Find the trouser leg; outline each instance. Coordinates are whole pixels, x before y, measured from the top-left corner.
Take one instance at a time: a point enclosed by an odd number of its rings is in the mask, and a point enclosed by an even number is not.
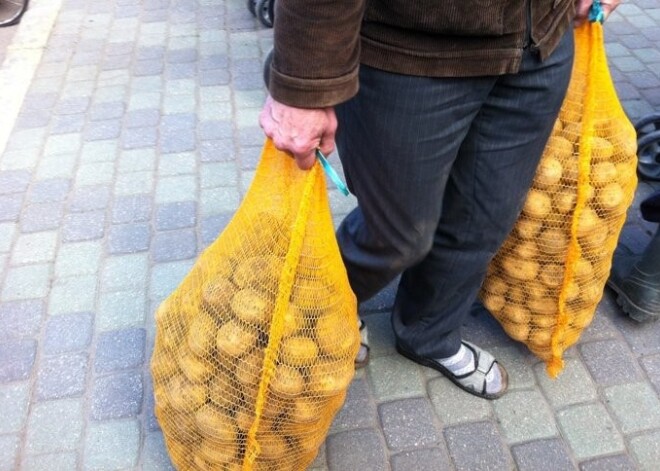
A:
[[[497,77],[451,79],[427,79],[394,77],[399,82],[388,86],[381,83],[390,74],[369,70],[374,75],[357,97],[338,109],[340,127],[337,142],[348,181],[357,197],[359,206],[338,229],[338,238],[353,289],[361,300],[373,295],[399,273],[404,271],[393,314],[393,325],[397,339],[404,348],[423,356],[442,357],[455,353],[460,343],[460,326],[476,296],[488,263],[510,229],[519,211],[564,94],[571,66],[572,42],[568,36],[554,55],[541,65],[532,55],[525,57],[520,74]]]

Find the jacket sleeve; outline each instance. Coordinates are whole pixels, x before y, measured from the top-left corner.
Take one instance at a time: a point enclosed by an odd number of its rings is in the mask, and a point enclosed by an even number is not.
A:
[[[274,48],[268,87],[271,94],[275,100],[288,105],[303,108],[316,108],[333,106],[347,100],[357,93],[360,49],[359,33],[366,0],[275,0]]]

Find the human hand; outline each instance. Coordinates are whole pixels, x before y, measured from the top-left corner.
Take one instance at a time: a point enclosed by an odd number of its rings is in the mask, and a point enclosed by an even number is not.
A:
[[[594,0],[576,0],[576,15],[574,21],[574,25],[577,27],[581,25],[588,20],[589,12]],[[604,21],[611,13],[621,2],[621,0],[607,0],[603,1],[601,0],[601,4],[604,17]]]
[[[315,162],[317,148],[326,155],[330,154],[334,149],[334,140],[337,127],[337,119],[333,108],[306,109],[293,107],[280,103],[268,96],[260,116],[260,124],[267,136],[272,139],[274,144],[277,149],[291,153],[295,159],[298,166],[302,169],[310,169]]]

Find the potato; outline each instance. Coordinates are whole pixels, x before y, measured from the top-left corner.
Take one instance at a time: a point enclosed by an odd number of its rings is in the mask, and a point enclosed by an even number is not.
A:
[[[352,325],[357,325],[357,321],[351,316],[344,316],[337,312],[326,315],[318,319],[315,333],[317,342],[321,352],[335,358],[339,358],[354,357],[357,353],[359,347],[360,337],[357,327],[351,328]]]
[[[528,194],[524,204],[522,212],[526,215],[533,218],[542,219],[546,217],[551,211],[552,203],[550,196],[548,194],[536,189],[531,189]]]
[[[550,255],[556,255],[564,252],[567,248],[569,240],[564,230],[556,228],[548,228],[541,232],[538,238],[538,244],[540,251]]]
[[[281,362],[290,366],[298,367],[309,366],[317,360],[319,351],[317,344],[314,340],[303,336],[293,336],[283,340],[280,347],[280,354],[279,358]]]
[[[558,117],[554,122],[553,127],[551,133],[551,135],[559,135],[563,128],[563,126],[561,121]]]
[[[581,287],[579,299],[584,307],[594,306],[600,301],[603,294],[603,288],[596,283],[587,283]]]
[[[517,304],[524,304],[526,301],[529,293],[526,287],[522,287],[518,282],[517,284],[512,284],[506,294],[506,298],[512,303]]]
[[[592,278],[593,272],[593,268],[592,264],[588,259],[584,258],[577,259],[575,270],[575,278],[579,280],[588,279]]]
[[[637,152],[637,136],[634,127],[626,120],[619,120],[616,127],[611,129],[611,134],[605,137],[612,143],[615,150],[615,154],[620,158],[635,159]]]
[[[491,275],[486,278],[483,287],[484,291],[490,294],[499,295],[505,294],[508,289],[508,284],[500,277],[495,275]]]
[[[528,303],[528,307],[532,314],[531,317],[531,321],[536,325],[540,325],[544,327],[548,327],[556,323],[556,317],[558,313],[558,303],[557,299],[548,297],[543,297],[536,299],[530,299]]]
[[[527,259],[536,257],[538,253],[538,247],[535,241],[529,240],[521,241],[514,247],[513,251],[513,255],[525,259]]]
[[[531,219],[523,216],[519,218],[515,226],[515,231],[518,236],[524,239],[531,239],[535,237],[539,232],[543,224],[541,220],[535,219]]]
[[[546,329],[535,328],[530,331],[528,339],[529,344],[534,347],[549,347],[551,342],[552,334],[552,329],[544,328]]]
[[[176,375],[168,383],[165,389],[169,392],[169,396],[170,404],[179,412],[187,414],[196,410],[204,404],[207,397],[205,385],[200,383],[190,383],[183,375]]]
[[[185,376],[193,383],[201,383],[207,380],[213,373],[212,367],[210,363],[195,356],[188,348],[182,347],[179,352],[177,359],[178,364]]]
[[[571,122],[573,123],[565,123],[564,127],[560,133],[560,137],[566,140],[571,146],[571,156],[573,152],[573,144],[577,144],[579,141],[581,133],[581,123]]]
[[[258,461],[263,460],[271,461],[275,460],[279,460],[286,456],[289,451],[289,446],[284,436],[271,433],[266,435],[262,433],[261,437],[258,433],[257,439],[262,451],[258,456]]]
[[[590,181],[597,186],[603,186],[616,181],[617,179],[617,172],[615,164],[609,161],[601,161],[594,163],[592,161],[590,176]]]
[[[274,376],[270,384],[272,391],[280,395],[287,397],[295,397],[301,394],[305,386],[305,381],[302,375],[298,369],[280,363],[276,368]]]
[[[578,219],[577,235],[580,237],[587,236],[593,231],[600,227],[600,220],[598,216],[594,210],[588,207],[584,207]]]
[[[506,299],[503,295],[499,295],[487,294],[483,300],[484,306],[493,314],[499,313],[506,304]]]
[[[325,362],[316,364],[309,369],[309,382],[307,388],[308,395],[323,395],[330,396],[338,394],[345,390],[350,384],[354,376],[354,366],[352,362],[348,363],[344,362]]]
[[[592,250],[596,250],[600,251],[608,239],[608,232],[607,225],[600,219],[596,228],[588,234],[584,235],[579,238],[581,246],[585,250],[585,254]]]
[[[564,277],[564,267],[562,264],[554,263],[548,263],[541,267],[539,274],[539,278],[542,283],[547,286],[553,288],[558,287],[562,284]]]
[[[562,164],[558,159],[551,156],[547,156],[542,158],[536,171],[533,184],[535,188],[544,189],[556,184],[562,179]]]
[[[202,439],[199,449],[199,455],[211,464],[214,465],[214,469],[218,469],[218,466],[222,466],[234,460],[238,447],[236,443],[219,444],[211,439]]]
[[[238,266],[233,275],[233,281],[239,288],[256,287],[263,289],[277,286],[278,281],[281,276],[282,268],[284,263],[282,258],[277,257],[273,255],[264,255],[266,256],[251,257],[241,262]]]
[[[195,420],[200,432],[205,438],[209,438],[215,442],[219,442],[230,443],[235,441],[237,437],[237,433],[234,420],[230,415],[228,410],[220,409],[211,404],[206,404],[199,408],[195,414]]]
[[[596,205],[606,211],[612,211],[621,207],[624,201],[624,193],[620,185],[616,182],[612,182],[599,189],[596,198]]]
[[[528,281],[534,279],[538,275],[539,266],[537,262],[533,260],[523,260],[516,257],[508,256],[504,256],[501,260],[502,267],[507,275],[518,280]]]
[[[581,121],[583,113],[582,106],[582,100],[565,100],[562,105],[560,110],[559,117],[563,123],[578,123]]]
[[[590,306],[585,308],[571,308],[569,311],[569,319],[570,325],[577,329],[583,329],[588,326],[591,322],[595,313],[595,306]]]
[[[227,311],[227,308],[236,291],[235,285],[227,279],[223,279],[219,278],[212,281],[207,282],[202,289],[202,305],[207,311],[211,315],[215,317]]]
[[[516,305],[506,305],[502,310],[501,314],[498,317],[504,321],[511,323],[519,324],[528,323],[530,320],[530,314],[529,310],[522,306]]]
[[[597,161],[601,161],[610,159],[614,153],[614,146],[607,140],[601,137],[594,136],[591,143],[592,145],[592,162]]]
[[[236,321],[231,321],[219,327],[216,339],[216,346],[220,352],[232,358],[237,358],[245,354],[249,351],[256,345],[257,337],[256,332],[243,328]]]
[[[317,421],[322,411],[325,404],[318,399],[320,398],[303,396],[295,400],[292,409],[289,414],[292,420],[299,423],[308,423]]]
[[[574,190],[569,188],[565,190],[563,189],[553,194],[552,199],[553,206],[559,213],[564,214],[568,213],[574,209],[576,201],[577,196]]]
[[[520,341],[525,341],[529,334],[529,325],[526,323],[522,324],[518,324],[502,320],[501,323],[503,328],[509,337],[515,340]]]
[[[262,327],[266,325],[272,317],[273,311],[273,304],[271,299],[264,293],[250,288],[246,288],[237,292],[232,299],[231,306],[233,312],[239,320],[251,326]]]
[[[310,323],[304,311],[294,304],[290,303],[284,315],[284,329],[283,336],[286,337],[298,334],[302,331],[311,328]]]
[[[187,344],[192,353],[199,357],[211,356],[214,352],[215,340],[217,333],[217,329],[214,321],[208,316],[204,314],[200,314],[197,318],[194,319],[187,334]]]
[[[209,388],[208,393],[210,401],[218,407],[226,409],[230,409],[240,401],[241,397],[241,391],[242,387],[237,385],[237,384],[232,378],[232,374],[228,372],[222,372],[214,376],[211,380],[208,387]]]

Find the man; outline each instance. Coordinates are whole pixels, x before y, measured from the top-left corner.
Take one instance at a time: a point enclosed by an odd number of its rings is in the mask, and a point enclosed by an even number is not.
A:
[[[392,319],[398,351],[410,359],[440,371],[462,389],[488,399],[500,397],[507,389],[507,372],[485,350],[461,340],[460,327],[478,293],[487,265],[515,222],[562,101],[569,80],[573,53],[571,22],[586,20],[591,0],[422,0],[346,0],[340,1],[278,0],[275,13],[274,48],[269,80],[269,95],[259,120],[277,148],[290,152],[303,170],[314,164],[316,148],[327,154],[333,151],[336,141],[348,185],[359,203],[340,225],[337,236],[352,288],[360,302],[370,298],[401,273]],[[614,3],[604,6],[605,16],[615,7]]]

